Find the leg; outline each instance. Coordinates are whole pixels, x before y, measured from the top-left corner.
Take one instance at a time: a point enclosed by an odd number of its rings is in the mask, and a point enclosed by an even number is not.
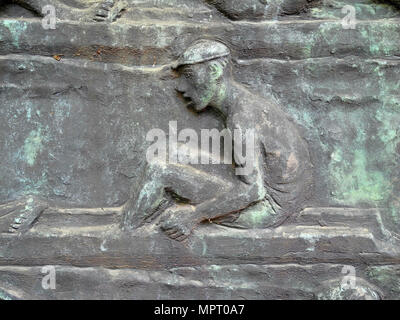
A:
[[[23,233],[29,230],[43,212],[48,206],[46,203],[34,197],[29,197],[18,201],[14,201],[6,204],[0,205],[0,219],[3,220],[9,221],[8,217],[11,215],[17,215],[9,227],[8,232],[13,233]]]
[[[75,9],[70,8],[69,13],[64,10],[62,18],[64,19],[85,21],[90,22],[96,21],[97,22],[112,22],[121,16],[121,12],[125,10],[128,6],[128,3],[124,0],[93,0],[87,5],[86,3],[86,8],[80,9]]]
[[[122,223],[122,227],[125,228],[134,229],[139,227],[145,223],[146,219],[150,218],[157,210],[157,208],[161,207],[165,201],[162,169],[155,165],[149,165],[144,172],[137,184],[132,191],[132,196],[124,206],[123,211],[124,214]]]
[[[126,1],[120,0],[105,0],[93,7],[92,10],[94,10],[94,15],[92,15],[92,19],[95,21],[101,22],[105,21],[112,22],[116,20],[117,18],[121,16],[121,12],[125,10],[126,9],[128,5]]]
[[[174,201],[183,204],[194,205],[205,201],[215,196],[216,192],[227,192],[234,187],[231,182],[212,176],[205,172],[186,165],[154,163],[148,166],[135,189],[132,193],[133,197],[124,205],[124,213],[123,226],[132,229],[139,227],[147,221],[152,220],[167,207],[171,205]]]
[[[32,196],[29,196],[19,200],[10,202],[4,204],[0,204],[0,233],[15,233],[20,234],[29,230],[36,222],[40,223],[40,218],[42,214],[50,214],[58,216],[62,225],[63,221],[64,216],[68,226],[68,217],[72,215],[77,216],[81,215],[92,216],[95,221],[97,216],[114,215],[119,218],[122,212],[122,207],[103,207],[93,208],[87,207],[77,208],[73,207],[71,208],[58,206],[56,202],[50,200],[48,201],[42,200]]]

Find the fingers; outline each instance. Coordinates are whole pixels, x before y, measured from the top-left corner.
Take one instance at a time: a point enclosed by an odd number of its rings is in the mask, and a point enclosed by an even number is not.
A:
[[[180,242],[181,242],[188,238],[188,235],[184,234],[182,234],[182,235],[174,239],[176,240]]]
[[[12,225],[11,227],[10,225],[8,232],[11,233],[16,233],[18,230],[18,228],[14,227],[14,225]]]
[[[32,198],[29,198],[26,202],[26,204],[24,208],[18,216],[14,220],[8,230],[11,233],[15,233],[17,232],[22,233],[27,231],[33,224],[37,220],[40,215],[48,206],[48,205]]]
[[[109,12],[108,11],[108,10],[103,9],[99,9],[96,14],[97,17],[104,17],[104,18],[108,17]]]
[[[178,227],[172,227],[168,228],[164,227],[161,227],[164,233],[170,238],[174,240],[181,241],[185,240],[188,236],[184,230]]]
[[[182,238],[184,239],[183,237],[187,237],[186,236],[183,232],[182,230],[177,230],[176,232],[169,236],[171,239],[179,241],[180,240],[177,240]]]
[[[11,228],[16,231],[19,229],[20,225],[21,224],[13,224],[12,223]]]
[[[177,232],[177,229],[175,228],[172,228],[168,229],[163,229],[164,233],[169,236],[170,236]]]
[[[93,19],[93,20],[98,21],[104,21],[109,18],[110,12],[112,8],[114,5],[114,1],[112,0],[108,0],[104,2],[99,6],[94,18]]]
[[[27,218],[24,214],[21,214],[20,216],[14,219],[13,224],[9,227],[9,231],[10,233],[14,233],[18,231],[22,225],[26,222]]]
[[[26,217],[24,215],[20,215],[22,216],[15,218],[13,224],[10,226],[9,231],[12,232],[16,232],[26,220]]]
[[[188,238],[191,233],[193,225],[193,221],[190,220],[190,216],[188,216],[188,211],[186,207],[184,210],[180,209],[181,210],[174,210],[168,211],[167,209],[164,213],[164,216],[160,219],[159,224],[160,228],[165,234],[167,236],[172,239],[180,242]],[[189,208],[191,213],[193,211],[192,208]]]
[[[178,228],[170,228],[172,229],[165,230],[164,233],[171,238],[174,239],[177,237],[178,237],[184,232]]]
[[[114,5],[115,1],[113,0],[107,0],[104,2],[104,6],[105,5],[112,7]]]
[[[105,11],[110,11],[113,6],[113,3],[112,3],[104,2],[106,3],[102,3],[100,7]]]

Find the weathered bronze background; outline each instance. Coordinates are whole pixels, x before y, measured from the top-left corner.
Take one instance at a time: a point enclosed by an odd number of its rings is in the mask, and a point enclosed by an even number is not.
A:
[[[129,0],[112,2],[91,0],[21,0],[1,3],[0,9],[0,204],[0,298],[69,299],[73,298],[172,299],[178,298],[235,299],[297,299],[400,298],[400,197],[400,18],[399,1],[347,0],[336,1],[278,0]],[[122,229],[124,210],[147,167],[145,155],[150,143],[144,138],[149,130],[159,128],[168,132],[169,121],[177,121],[179,130],[186,128],[203,129],[224,128],[224,122],[212,108],[200,113],[189,111],[175,89],[179,74],[171,68],[184,51],[199,39],[218,40],[230,49],[233,79],[263,103],[267,101],[279,107],[307,145],[313,178],[312,190],[300,209],[281,225],[266,228],[264,222],[268,215],[261,204],[250,207],[240,218],[247,228],[239,229],[213,223],[201,223],[184,242],[169,239],[154,221],[134,230]],[[238,182],[230,165],[193,166],[212,177],[220,177],[235,186]],[[57,289],[43,290],[41,266],[55,265],[57,273]],[[344,265],[354,266],[359,290],[346,290],[341,287]],[[43,29],[41,7],[53,4],[57,17],[56,29]],[[356,25],[354,29],[343,28],[344,6],[355,8]],[[34,212],[25,227],[10,229],[24,210]],[[203,192],[200,186],[189,185],[196,192]]]

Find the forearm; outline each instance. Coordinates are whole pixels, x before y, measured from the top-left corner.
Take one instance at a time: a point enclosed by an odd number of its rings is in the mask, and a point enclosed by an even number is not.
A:
[[[243,190],[236,192],[231,192],[223,194],[217,197],[210,200],[197,205],[195,210],[196,216],[199,222],[206,220],[210,220],[228,215],[237,212],[241,211],[245,209],[251,205],[263,199],[258,190],[257,186],[247,186],[241,189]]]

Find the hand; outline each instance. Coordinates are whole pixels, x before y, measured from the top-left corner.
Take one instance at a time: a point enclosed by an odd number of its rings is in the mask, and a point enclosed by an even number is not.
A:
[[[9,233],[22,233],[28,231],[31,227],[37,220],[40,215],[48,206],[46,203],[34,197],[29,197],[23,200],[14,202],[0,206],[0,216],[11,215],[16,215],[13,222],[9,228]]]
[[[176,206],[165,211],[162,218],[160,222],[162,231],[170,238],[178,241],[182,241],[186,239],[191,233],[198,223],[196,216],[194,206]]]
[[[127,5],[127,1],[109,0],[105,0],[99,4],[94,6],[95,14],[93,20],[100,22],[108,21],[112,22],[114,21],[121,16],[121,12],[126,9]]]

